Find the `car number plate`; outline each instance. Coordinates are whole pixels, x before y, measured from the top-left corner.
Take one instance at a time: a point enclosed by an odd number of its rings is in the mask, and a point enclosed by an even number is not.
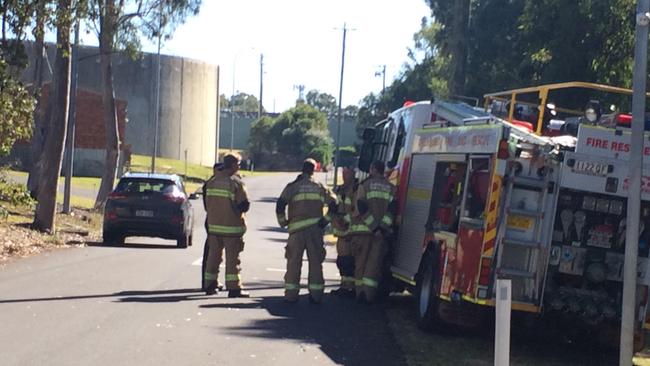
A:
[[[594,162],[580,161],[576,161],[573,170],[576,173],[589,175],[600,176],[606,176],[608,172],[608,164],[598,163]]]
[[[519,229],[524,230],[528,230],[532,229],[533,225],[534,222],[532,218],[523,216],[512,215],[507,217],[507,226],[511,228]]]
[[[136,216],[141,217],[152,217],[154,216],[154,212],[150,210],[136,210],[135,213]]]

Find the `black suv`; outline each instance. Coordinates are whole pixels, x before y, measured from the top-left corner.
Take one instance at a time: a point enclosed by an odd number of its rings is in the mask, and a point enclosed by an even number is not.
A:
[[[192,208],[180,177],[176,175],[141,173],[128,173],[122,177],[114,190],[108,197],[105,207],[103,225],[103,241],[107,244],[123,244],[126,236],[140,236],[159,237],[167,239],[176,239],[178,247],[185,248],[192,243],[192,235],[193,219]]]

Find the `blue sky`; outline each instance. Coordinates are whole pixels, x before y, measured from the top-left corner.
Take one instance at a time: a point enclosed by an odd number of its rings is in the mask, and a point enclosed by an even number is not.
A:
[[[422,17],[429,16],[431,11],[422,0],[204,0],[200,14],[187,20],[163,46],[163,53],[192,58],[219,65],[221,73],[220,92],[229,97],[233,91],[233,64],[235,64],[235,90],[255,95],[259,95],[259,65],[260,53],[264,54],[265,67],[263,103],[267,111],[282,111],[293,106],[298,94],[293,85],[305,85],[305,91],[315,89],[329,93],[338,98],[342,37],[342,27],[345,21],[352,30],[348,32],[343,97],[343,105],[357,104],[367,93],[381,91],[382,79],[374,75],[382,65],[386,65],[387,86],[407,60],[407,48],[413,46],[413,34],[419,30]],[[87,35],[83,37],[83,44],[97,44],[94,35]],[[144,49],[150,52],[156,52],[156,44],[145,44]]]

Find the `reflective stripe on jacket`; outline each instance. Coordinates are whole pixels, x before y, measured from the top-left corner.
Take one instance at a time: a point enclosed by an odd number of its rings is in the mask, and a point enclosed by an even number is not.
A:
[[[221,236],[242,236],[246,231],[246,225],[244,215],[237,207],[244,202],[248,201],[247,193],[243,182],[236,176],[231,176],[225,171],[220,171],[205,183],[203,190],[207,216],[207,229],[209,234]]]
[[[348,234],[349,227],[354,209],[353,199],[358,187],[357,181],[339,186],[336,191],[337,198],[339,203],[337,213],[335,218],[332,222],[333,234],[338,237],[342,237]]]
[[[303,174],[295,181],[286,186],[282,192],[280,198],[288,204],[288,218],[284,212],[277,212],[277,218],[280,225],[287,224],[289,233],[297,232],[317,224],[324,217],[327,221],[331,220],[329,213],[323,217],[323,209],[324,205],[336,204],[336,198],[329,189],[314,180],[312,176]]]
[[[384,176],[371,176],[363,181],[358,188],[355,201],[355,209],[348,232],[351,234],[362,234],[371,233],[380,228],[390,229],[393,223],[393,216],[389,211],[389,206],[395,199],[395,186],[388,181]],[[360,207],[365,208],[365,212],[360,212]]]

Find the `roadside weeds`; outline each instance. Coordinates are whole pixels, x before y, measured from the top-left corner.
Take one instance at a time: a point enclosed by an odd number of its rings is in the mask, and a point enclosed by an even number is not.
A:
[[[100,240],[100,234],[101,218],[99,214],[86,209],[74,208],[72,215],[57,214],[57,232],[53,235],[38,232],[29,228],[33,220],[33,208],[9,205],[5,207],[9,213],[7,217],[0,220],[0,266],[15,258],[20,258],[59,248],[64,248],[84,246],[88,243]]]

